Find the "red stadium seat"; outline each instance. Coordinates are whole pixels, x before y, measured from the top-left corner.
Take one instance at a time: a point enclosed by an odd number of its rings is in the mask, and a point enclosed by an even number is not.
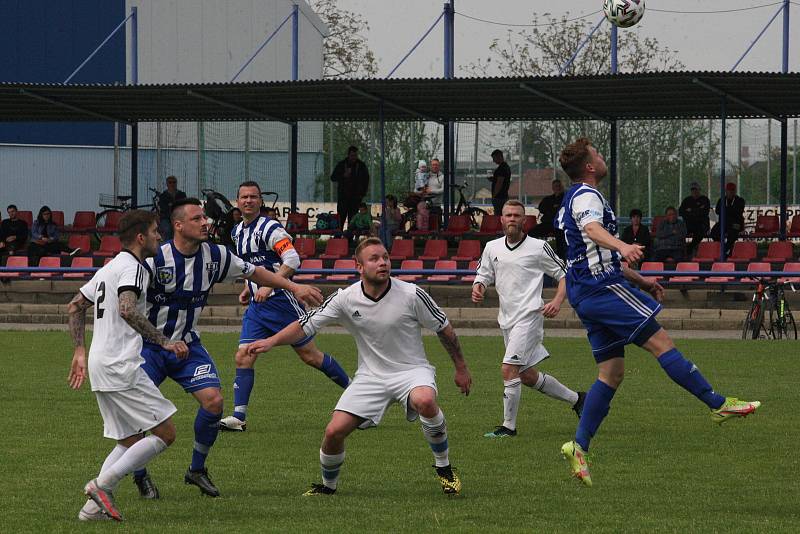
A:
[[[351,259],[337,259],[334,264],[334,269],[339,269],[343,270],[347,269],[351,270],[355,270],[355,260]],[[356,275],[350,274],[334,274],[327,276],[327,280],[332,281],[346,281],[352,279]]]
[[[732,262],[714,262],[712,266],[711,271],[716,272],[731,272],[735,271],[735,264]],[[709,277],[704,280],[708,283],[721,283],[730,282],[734,280],[734,278],[725,276],[717,276],[715,277]]]
[[[96,256],[104,256],[113,257],[122,250],[122,246],[118,236],[111,235],[107,235],[102,237],[99,248],[94,254]]]
[[[73,257],[70,267],[75,268],[93,268],[93,257]],[[92,276],[92,273],[84,272],[82,273],[66,273],[62,276],[65,278],[86,278]]]
[[[449,220],[446,230],[442,231],[441,235],[445,237],[458,237],[463,235],[470,230],[470,219],[468,215],[452,215]]]
[[[51,210],[51,220],[56,226],[59,231],[63,231],[65,226],[64,221],[64,212],[59,210]]]
[[[523,225],[523,232],[528,234],[537,226],[538,222],[536,216],[532,215],[526,215]]]
[[[800,238],[800,214],[793,216],[788,233],[788,237],[795,238]]]
[[[476,240],[469,240],[465,239],[460,242],[455,256],[450,259],[456,261],[464,261],[466,262],[478,259],[481,254],[480,241]]]
[[[778,215],[759,215],[757,217],[755,229],[749,237],[758,238],[770,238],[778,236],[780,225]]]
[[[396,239],[392,241],[390,253],[390,260],[405,260],[414,257],[414,242],[410,239]]]
[[[479,230],[474,235],[484,237],[482,236],[494,237],[502,234],[503,232],[500,216],[496,215],[487,215],[489,214],[483,216]]]
[[[300,270],[309,269],[323,269],[323,263],[321,259],[303,259],[300,266]],[[292,278],[296,281],[302,281],[317,280],[323,276],[320,274],[313,274],[309,273],[307,274],[297,274]]]
[[[676,266],[675,272],[685,272],[700,271],[700,264],[697,262],[679,262]],[[673,276],[668,280],[672,283],[681,283],[694,282],[700,279],[698,276]]]
[[[18,210],[17,215],[18,218],[26,222],[29,231],[33,230],[32,229],[33,219],[33,215],[32,211],[24,210]]]
[[[402,261],[400,269],[403,270],[419,270],[423,269],[423,262],[420,260],[407,259]],[[405,281],[410,282],[414,282],[422,278],[422,275],[416,274],[405,274],[397,276],[399,279]]]
[[[47,257],[42,257],[39,262],[39,267],[46,268],[61,268],[61,256],[49,256]],[[34,277],[39,278],[48,278],[55,275],[57,275],[60,273],[50,272],[38,272],[30,274]]]
[[[302,260],[316,256],[316,240],[313,238],[299,237],[294,240],[293,245],[298,254]]]
[[[347,239],[343,238],[332,238],[327,241],[326,245],[325,252],[318,257],[321,259],[332,259],[336,260],[347,257],[349,254],[349,244]]]
[[[305,213],[291,213],[287,215],[286,229],[289,233],[297,235],[307,234],[309,232],[308,221],[308,215]]]
[[[755,242],[751,241],[736,241],[731,254],[727,260],[736,263],[747,263],[753,260],[757,257],[757,246]]]
[[[71,250],[78,248],[80,249],[81,253],[91,253],[91,239],[89,235],[85,234],[70,234],[68,241],[68,248]],[[66,255],[70,253],[67,252],[62,252],[62,255]]]
[[[424,261],[434,261],[446,258],[448,253],[447,248],[447,241],[439,239],[431,239],[426,241],[423,253],[418,258]]]
[[[119,223],[124,213],[120,211],[108,211],[102,221],[102,225],[97,228],[97,231],[101,233],[117,233],[119,230]]]
[[[474,274],[470,275],[462,276],[461,279],[462,281],[471,283],[475,281],[476,276],[477,275]],[[473,271],[477,271],[478,263],[477,259],[469,263],[468,268],[469,270]]]
[[[792,243],[788,241],[776,241],[769,244],[766,256],[761,260],[767,262],[776,263],[790,261],[794,258],[794,252]]]
[[[720,243],[712,241],[704,241],[699,244],[697,251],[693,260],[696,262],[709,263],[720,260]]]
[[[95,230],[96,222],[96,214],[92,211],[76,211],[72,225],[66,228],[67,231],[74,232],[86,232]]]
[[[6,268],[25,268],[29,267],[28,260],[28,256],[10,256],[7,261]],[[18,278],[24,273],[16,272],[7,272],[5,273],[0,273],[0,277],[7,278]]]
[[[771,264],[764,262],[750,262],[747,268],[747,272],[758,272],[771,271]],[[747,283],[752,283],[756,282],[756,279],[750,278],[742,278],[741,281]]]
[[[457,269],[457,265],[455,261],[451,260],[437,260],[434,266],[434,270],[440,270],[444,271],[449,270],[453,270]],[[442,282],[454,280],[457,276],[455,275],[444,274],[440,275],[432,275],[428,277],[428,281]]]
[[[784,264],[783,269],[784,272],[789,272],[800,273],[800,262],[788,262]],[[800,276],[791,276],[789,277],[783,277],[779,279],[780,282],[785,283],[800,283]]]
[[[640,271],[664,271],[664,263],[662,262],[649,261],[641,263]],[[646,276],[643,274],[642,276],[649,282],[655,282],[664,278],[661,276]]]

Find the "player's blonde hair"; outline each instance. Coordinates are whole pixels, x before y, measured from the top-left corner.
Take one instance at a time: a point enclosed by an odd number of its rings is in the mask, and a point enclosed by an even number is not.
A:
[[[517,207],[521,208],[524,214],[525,210],[525,206],[524,205],[521,201],[515,199],[511,199],[506,201],[501,209],[501,215],[503,210],[506,206],[510,206]]]
[[[383,242],[379,238],[373,237],[369,237],[369,238],[362,240],[357,246],[354,252],[354,258],[357,263],[362,264],[360,254],[366,247],[376,245],[384,246]]]

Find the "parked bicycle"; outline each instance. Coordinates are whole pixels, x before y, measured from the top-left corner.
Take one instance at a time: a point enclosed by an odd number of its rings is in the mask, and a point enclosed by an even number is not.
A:
[[[488,214],[485,210],[472,206],[470,202],[465,196],[464,191],[468,185],[465,181],[463,185],[456,184],[454,183],[449,186],[459,192],[459,201],[452,215],[465,215],[469,216],[471,228],[476,231],[480,229],[480,224],[484,216]]]
[[[794,293],[795,289],[792,284],[758,278],[752,304],[744,321],[742,339],[780,339],[797,340],[797,327],[792,313],[785,298],[784,287],[789,286]]]
[[[108,223],[114,220],[118,221],[121,214],[132,209],[149,209],[152,211],[158,211],[158,199],[160,192],[153,188],[148,187],[148,189],[153,195],[152,202],[148,204],[142,204],[134,205],[130,202],[132,198],[130,195],[114,195],[100,194],[98,203],[100,207],[105,209],[99,212],[96,217],[95,232],[97,239],[100,240],[105,233],[107,233]]]

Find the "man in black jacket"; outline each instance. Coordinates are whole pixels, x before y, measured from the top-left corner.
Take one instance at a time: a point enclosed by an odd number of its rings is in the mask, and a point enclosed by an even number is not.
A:
[[[722,201],[724,200],[726,224],[725,226],[726,236],[726,255],[730,255],[734,244],[744,227],[744,218],[745,200],[736,194],[736,183],[728,182],[725,188],[725,197],[717,201],[715,211],[719,216],[721,213]],[[710,234],[715,241],[720,241],[720,226],[719,221],[712,229]]]
[[[693,181],[690,185],[691,195],[684,198],[679,208],[679,213],[686,226],[688,234],[692,239],[688,252],[688,257],[692,256],[700,243],[708,233],[710,224],[709,222],[710,202],[709,198],[701,193],[699,184]]]
[[[492,185],[492,202],[495,215],[501,215],[503,206],[508,199],[508,193],[510,185],[511,175],[511,169],[507,162],[505,162],[503,152],[497,148],[491,154],[493,162],[498,165],[493,174],[492,177],[488,178]]]
[[[350,221],[358,211],[358,207],[362,202],[368,190],[370,177],[366,164],[358,158],[358,148],[351,145],[348,149],[347,157],[339,162],[334,169],[330,179],[337,184],[337,211],[339,215],[339,221],[340,229],[344,229],[345,220]]]
[[[529,235],[536,238],[545,239],[552,236],[556,237],[556,253],[564,260],[566,256],[566,244],[563,231],[554,227],[554,221],[560,209],[564,196],[564,190],[563,185],[559,179],[554,179],[551,184],[553,195],[545,196],[539,203],[538,208],[541,218],[537,225],[532,229]]]
[[[18,211],[16,205],[8,205],[7,211],[9,218],[4,220],[0,224],[0,254],[9,254],[24,248],[26,242],[28,238],[29,229],[27,223],[18,217]]]

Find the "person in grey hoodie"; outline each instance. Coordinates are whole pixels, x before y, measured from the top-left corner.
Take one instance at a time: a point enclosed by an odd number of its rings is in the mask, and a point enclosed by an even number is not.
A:
[[[670,205],[665,211],[666,218],[662,220],[657,229],[656,236],[656,242],[654,256],[654,261],[664,261],[668,258],[672,258],[676,262],[683,261],[685,256],[687,230],[683,221],[678,219],[676,209]]]

